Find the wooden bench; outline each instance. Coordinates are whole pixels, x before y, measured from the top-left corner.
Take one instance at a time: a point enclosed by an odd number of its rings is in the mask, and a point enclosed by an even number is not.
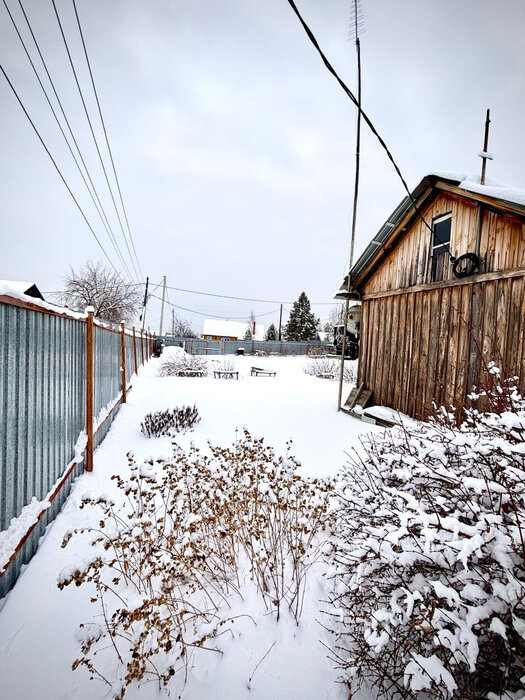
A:
[[[204,376],[205,371],[201,369],[189,368],[183,368],[177,371],[176,376],[196,377],[200,377]]]
[[[252,366],[251,369],[251,375],[254,376],[267,376],[271,377],[272,376],[276,377],[276,371],[273,371],[262,368]]]
[[[214,378],[222,378],[231,379],[235,378],[237,381],[239,376],[239,372],[238,371],[228,370],[214,370],[213,375],[214,373]]]

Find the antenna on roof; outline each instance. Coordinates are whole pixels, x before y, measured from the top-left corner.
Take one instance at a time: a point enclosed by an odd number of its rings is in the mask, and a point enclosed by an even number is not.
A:
[[[351,270],[353,262],[356,227],[357,208],[359,189],[360,157],[361,104],[361,59],[359,34],[364,28],[361,5],[359,0],[352,0],[352,11],[350,27],[350,36],[355,42],[357,65],[357,105],[358,109],[356,131],[355,173],[352,217],[349,262],[345,300],[343,322],[344,326],[342,342],[337,411],[341,410],[342,389],[343,385],[347,327],[349,307],[349,301],[351,294]]]
[[[485,131],[483,151],[478,154],[482,159],[482,168],[481,173],[480,184],[485,185],[486,161],[489,160],[493,160],[492,155],[488,151],[488,145],[490,122],[490,109],[487,109],[485,125]]]

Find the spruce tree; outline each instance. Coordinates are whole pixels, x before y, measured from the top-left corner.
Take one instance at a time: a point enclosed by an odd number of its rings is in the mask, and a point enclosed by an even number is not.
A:
[[[272,323],[268,328],[266,333],[265,340],[269,341],[273,341],[278,339],[277,334],[277,330],[274,324]]]
[[[317,330],[320,320],[316,318],[311,310],[310,301],[303,291],[296,302],[294,302],[289,318],[284,330],[285,340],[294,341],[309,341],[317,338]]]

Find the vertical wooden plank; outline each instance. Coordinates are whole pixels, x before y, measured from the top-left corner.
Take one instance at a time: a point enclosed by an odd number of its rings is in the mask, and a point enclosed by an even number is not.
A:
[[[122,402],[125,403],[127,402],[127,389],[126,366],[126,360],[125,337],[125,324],[123,320],[121,323],[121,366],[122,388]]]
[[[451,292],[449,323],[449,368],[448,375],[447,390],[450,395],[450,402],[455,408],[457,378],[458,370],[459,331],[461,308],[461,287],[452,287]]]
[[[442,291],[441,288],[428,293],[430,306],[429,329],[429,343],[428,352],[427,375],[425,391],[427,405],[431,407],[433,401],[439,406],[439,400],[438,395],[441,382],[438,369],[439,346],[438,341],[440,333],[440,315]]]
[[[134,325],[133,328],[133,341],[134,359],[134,363],[135,373],[136,375],[138,370],[137,353],[136,334],[136,330]]]
[[[482,375],[481,369],[482,367],[484,320],[484,310],[485,286],[482,284],[473,284],[471,295],[471,308],[472,326],[470,340],[469,361],[467,387],[467,392],[473,391],[475,387],[479,387]]]
[[[465,285],[460,288],[461,292],[460,301],[460,312],[458,332],[458,368],[456,381],[455,404],[459,412],[462,411],[465,402],[467,391],[468,365],[470,354],[470,340],[472,332],[471,311],[471,305],[472,285]]]
[[[86,471],[91,472],[93,469],[93,432],[94,410],[94,311],[92,307],[88,307],[88,313],[86,331],[86,433],[87,437],[86,454]]]

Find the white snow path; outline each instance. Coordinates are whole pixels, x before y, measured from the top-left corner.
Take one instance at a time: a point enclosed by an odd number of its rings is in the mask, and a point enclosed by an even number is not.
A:
[[[85,491],[112,493],[111,474],[127,472],[126,451],[133,449],[138,460],[170,453],[170,439],[147,440],[140,432],[140,422],[148,411],[196,403],[203,419],[194,432],[183,438],[205,446],[207,439],[216,444],[230,444],[235,438],[235,429],[246,426],[254,436],[263,437],[280,454],[287,439],[293,438],[293,454],[301,460],[304,475],[335,474],[345,460],[344,453],[358,442],[358,434],[375,429],[336,411],[337,383],[308,376],[302,370],[307,358],[261,358],[239,357],[234,359],[241,376],[238,381],[208,378],[159,378],[157,361],[153,360],[142,370],[103,443],[95,453],[94,473],[82,475],[75,483],[70,498],[54,523],[50,526],[35,557],[26,568],[0,611],[0,698],[12,700],[101,700],[112,696],[103,683],[91,681],[84,670],[71,671],[71,664],[78,654],[77,630],[80,623],[94,619],[95,607],[88,602],[88,587],[57,589],[58,572],[89,554],[73,541],[65,550],[60,547],[65,530],[89,524],[91,514],[77,507]],[[323,596],[323,580],[312,579],[300,627],[285,619],[279,622],[255,609],[243,609],[256,617],[257,626],[247,621],[240,623],[235,638],[226,642],[224,656],[209,653],[195,661],[183,697],[187,700],[267,700],[275,698],[310,700],[341,700],[346,696],[320,642],[322,628],[314,621],[319,612],[317,600]],[[128,690],[129,700],[167,697],[152,684]],[[251,365],[277,370],[277,378],[250,377]],[[274,641],[275,645],[257,670],[250,691],[247,687],[248,678]]]

